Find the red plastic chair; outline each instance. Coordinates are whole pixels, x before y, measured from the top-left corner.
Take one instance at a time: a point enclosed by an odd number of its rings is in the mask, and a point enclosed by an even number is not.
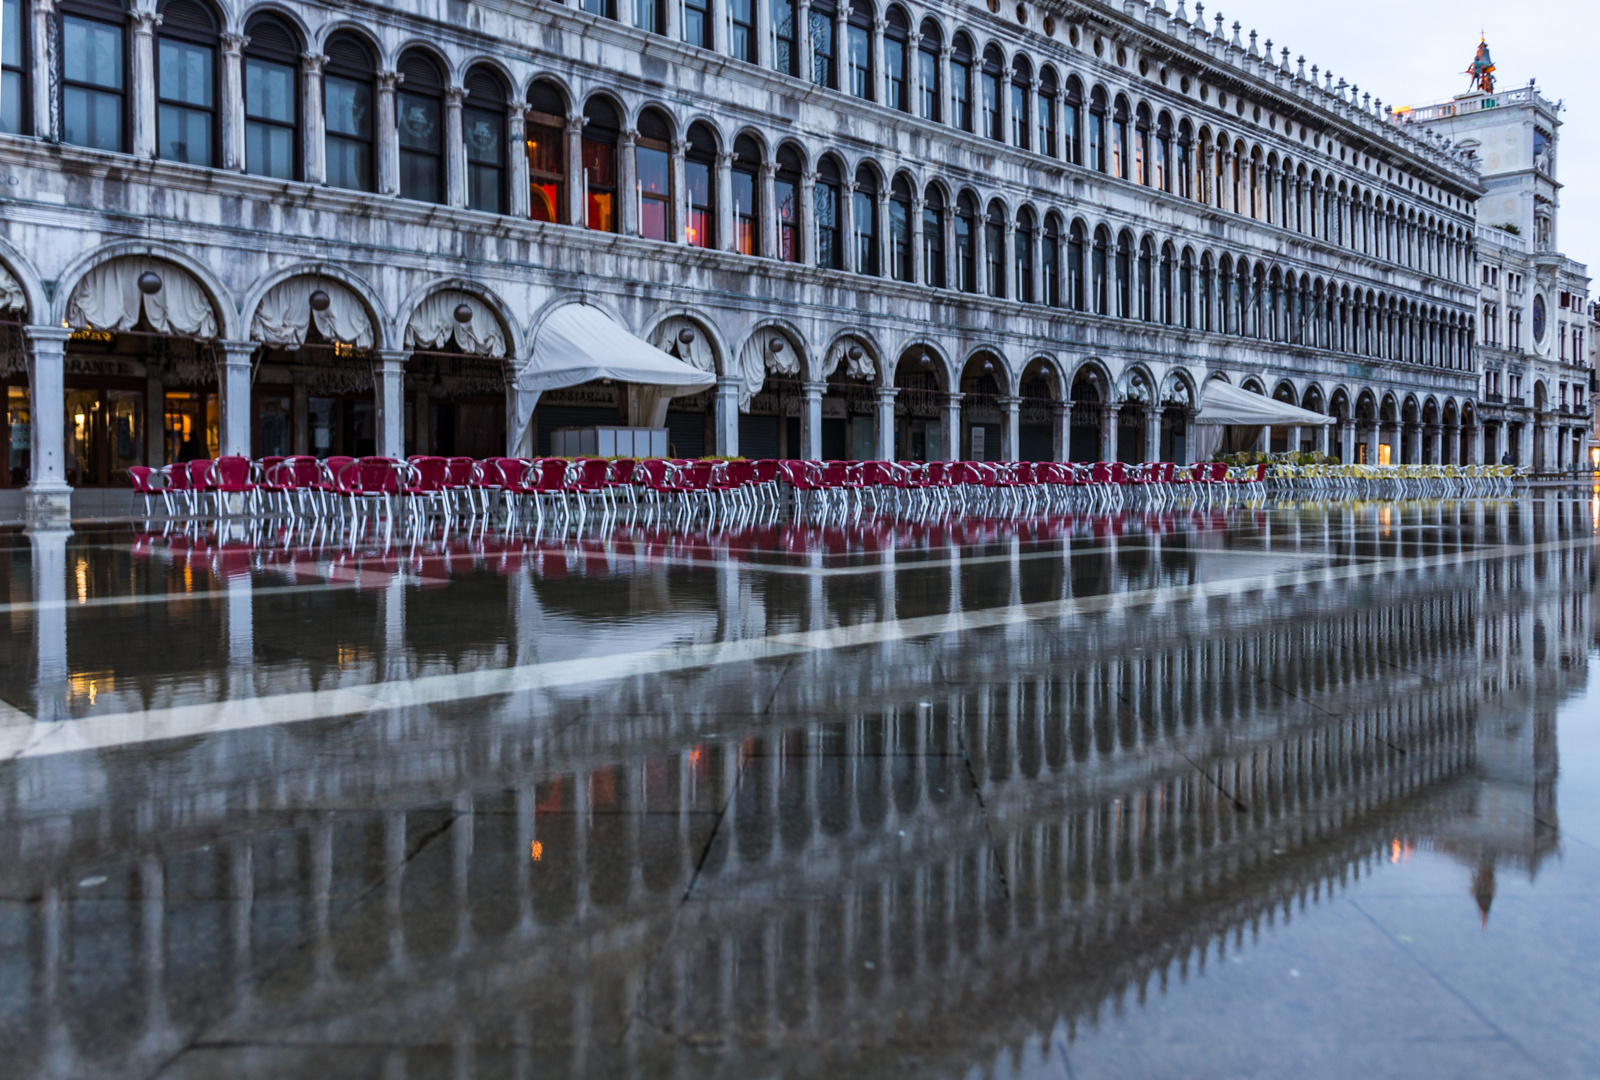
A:
[[[145,466],[130,466],[126,471],[133,488],[133,494],[135,498],[143,497],[146,516],[152,512],[152,499],[160,497],[170,517],[170,505],[167,501],[167,491],[158,484],[163,476],[153,469]]]

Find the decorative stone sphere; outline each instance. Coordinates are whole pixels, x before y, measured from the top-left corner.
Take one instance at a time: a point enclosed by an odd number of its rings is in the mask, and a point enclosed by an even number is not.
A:
[[[473,315],[473,310],[467,303],[463,302],[455,307],[453,314],[456,321],[463,324],[471,322]]]
[[[677,338],[678,342],[686,346],[692,344],[696,338],[696,333],[691,327],[685,327],[679,331]]]
[[[309,301],[309,305],[312,310],[318,312],[326,311],[329,307],[331,303],[331,299],[328,293],[319,288],[310,294]]]
[[[162,278],[153,271],[147,270],[138,277],[137,284],[141,292],[146,295],[153,295],[162,289]]]
[[[848,358],[853,361],[859,361],[863,355],[863,351],[859,345],[852,344],[847,351]]]
[[[784,342],[781,337],[775,336],[770,339],[768,346],[769,351],[775,354],[781,353],[784,348]]]

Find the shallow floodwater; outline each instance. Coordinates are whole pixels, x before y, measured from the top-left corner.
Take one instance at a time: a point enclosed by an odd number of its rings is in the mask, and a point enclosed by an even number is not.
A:
[[[716,529],[602,520],[580,535],[483,530],[417,535],[128,522],[0,532],[0,1073],[10,1077],[641,1077],[1584,1077],[1600,1072],[1600,695],[1594,614],[1596,503],[1550,500],[1272,505],[967,521],[772,522]]]

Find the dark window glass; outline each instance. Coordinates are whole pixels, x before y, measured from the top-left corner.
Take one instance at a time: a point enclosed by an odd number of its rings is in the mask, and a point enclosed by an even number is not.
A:
[[[980,75],[982,117],[983,125],[982,134],[987,138],[998,140],[1002,138],[999,122],[999,90],[998,75],[986,66]]]
[[[1088,167],[1102,172],[1106,172],[1106,157],[1104,141],[1104,131],[1105,119],[1103,113],[1091,109],[1088,121],[1087,151],[1088,155]]]
[[[760,219],[757,202],[757,178],[754,172],[736,168],[732,171],[731,180],[735,237],[734,249],[741,254],[754,255],[759,253],[758,223]]]
[[[957,287],[961,292],[977,292],[977,281],[975,259],[975,240],[974,231],[976,227],[975,216],[964,206],[958,211],[955,221],[955,231]]]
[[[1061,306],[1059,262],[1059,238],[1054,228],[1047,228],[1041,242],[1041,272],[1044,294],[1042,299],[1045,304],[1055,307]]]
[[[814,187],[814,209],[817,232],[817,265],[822,268],[841,269],[839,186],[835,183],[819,180]]]
[[[774,195],[776,203],[778,242],[779,247],[778,256],[782,261],[799,262],[803,253],[799,242],[798,185],[793,179],[778,175],[774,183]]]
[[[400,196],[428,202],[441,202],[443,194],[442,157],[442,104],[438,96],[401,90],[397,95],[397,124],[399,136]]]
[[[533,220],[555,223],[561,221],[565,215],[564,191],[565,187],[565,135],[562,127],[552,123],[538,122],[531,119],[525,124],[525,139],[529,168],[530,196],[530,215]]]
[[[617,229],[616,206],[616,152],[615,135],[609,132],[596,132],[594,136],[582,138],[582,153],[586,200],[586,226],[592,230],[613,232]]]
[[[1057,145],[1054,95],[1042,89],[1036,100],[1037,149],[1039,153],[1053,157],[1057,156]]]
[[[852,96],[867,99],[872,98],[871,61],[871,46],[869,29],[852,23],[847,24],[847,41],[850,85],[848,90]]]
[[[1004,229],[1001,223],[991,219],[986,222],[985,233],[986,291],[989,296],[1004,297],[1006,293],[1004,239]]]
[[[1012,145],[1028,150],[1030,143],[1029,100],[1030,96],[1028,86],[1021,82],[1013,82],[1011,86],[1011,115],[1010,119]]]
[[[582,9],[588,13],[603,18],[615,18],[610,0],[582,0]]]
[[[670,157],[667,147],[652,140],[640,139],[636,151],[636,161],[639,189],[640,236],[650,239],[667,240],[670,223]]]
[[[62,138],[67,143],[104,150],[119,151],[123,149],[123,82],[124,60],[123,28],[117,25],[66,15],[62,19]]]
[[[25,90],[27,83],[25,74],[26,54],[24,33],[23,0],[4,0],[0,7],[0,131],[16,134],[24,132],[25,114]]]
[[[795,12],[793,0],[770,0],[769,10],[773,36],[772,59],[774,70],[787,75],[797,75],[794,18]]]
[[[685,179],[687,188],[688,218],[686,225],[686,241],[690,246],[709,247],[714,245],[713,208],[711,173],[711,165],[705,161],[691,160],[685,161]]]
[[[214,49],[207,45],[163,36],[157,41],[158,97],[157,108],[158,156],[163,159],[208,166],[212,164],[212,132],[214,120]]]
[[[1014,235],[1015,254],[1014,263],[1015,291],[1017,299],[1027,303],[1035,302],[1033,283],[1033,256],[1032,252],[1034,235],[1031,229],[1018,229]]]
[[[360,190],[371,190],[372,90],[370,82],[330,75],[324,77],[325,121],[327,136],[327,178],[330,186]]]
[[[702,48],[709,48],[711,44],[711,27],[709,7],[709,0],[683,0],[683,40],[687,43]]]
[[[467,202],[471,209],[498,213],[503,211],[502,201],[505,135],[505,117],[503,111],[469,106],[463,109],[463,136],[466,146],[467,168]]]
[[[661,16],[660,0],[634,0],[634,24],[637,28],[650,33],[664,33],[664,25]]]
[[[924,119],[936,122],[939,118],[937,111],[939,98],[938,91],[938,67],[939,59],[936,52],[927,48],[919,48],[917,55],[918,70],[917,74],[918,84],[919,110],[918,115]]]
[[[876,197],[874,191],[858,189],[853,193],[853,205],[854,225],[857,239],[856,270],[860,273],[875,276],[880,274],[878,242],[876,227]]]
[[[1087,309],[1084,272],[1085,238],[1081,226],[1075,224],[1069,234],[1067,268],[1068,303],[1074,310],[1083,311]]]
[[[973,131],[972,100],[971,92],[972,68],[970,55],[958,46],[951,58],[951,121],[954,126],[969,132]]]
[[[247,173],[287,180],[294,178],[297,139],[296,70],[292,64],[247,55],[244,60],[245,126],[245,164]]]
[[[756,52],[754,40],[754,17],[753,0],[728,0],[729,7],[730,33],[729,49],[732,57],[744,62],[755,62]]]
[[[1107,262],[1108,254],[1108,241],[1103,233],[1096,233],[1092,251],[1090,289],[1094,313],[1102,315],[1108,314]]]
[[[901,111],[909,111],[910,103],[907,92],[905,42],[897,38],[886,38],[884,45],[885,50],[887,103],[889,108]]]
[[[947,286],[945,263],[945,253],[941,207],[931,201],[924,205],[922,216],[922,243],[924,274],[924,283],[932,287],[943,288]]]
[[[810,9],[810,21],[809,34],[811,43],[812,63],[811,80],[815,85],[826,88],[835,86],[834,69],[834,12],[829,8],[813,5]]]
[[[1082,148],[1079,129],[1080,107],[1077,101],[1069,97],[1062,114],[1062,126],[1064,157],[1069,163],[1082,165]]]

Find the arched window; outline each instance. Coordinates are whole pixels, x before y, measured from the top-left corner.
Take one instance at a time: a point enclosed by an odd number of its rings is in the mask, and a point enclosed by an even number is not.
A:
[[[881,273],[877,227],[877,203],[879,191],[875,172],[869,166],[863,165],[857,170],[852,201],[852,214],[856,243],[855,270],[862,274],[877,276]]]
[[[126,62],[124,32],[128,12],[115,0],[62,0],[60,39],[62,141],[101,150],[124,151],[127,105],[124,77]]]
[[[1125,230],[1117,237],[1115,270],[1116,288],[1116,315],[1121,318],[1129,318],[1131,314],[1131,284],[1133,249],[1131,233]]]
[[[15,134],[28,134],[30,116],[27,69],[30,61],[26,28],[26,0],[4,0],[0,5],[0,132]]]
[[[922,214],[922,230],[923,280],[926,285],[937,288],[947,288],[944,239],[944,219],[945,207],[940,187],[931,184],[925,191]]]
[[[1088,310],[1088,300],[1085,277],[1085,251],[1087,240],[1085,227],[1081,220],[1073,220],[1069,230],[1067,261],[1067,275],[1068,305],[1074,310],[1082,312]]]
[[[1031,140],[1030,105],[1032,73],[1028,60],[1020,55],[1014,58],[1010,90],[1010,137],[1013,145],[1022,149],[1029,149]]]
[[[1107,98],[1104,90],[1096,85],[1091,94],[1089,109],[1087,140],[1088,167],[1097,171],[1106,172],[1107,161],[1106,146]]]
[[[529,170],[530,196],[530,217],[534,220],[554,223],[565,221],[569,213],[566,200],[566,105],[559,91],[549,82],[535,82],[528,92],[529,109],[525,122],[525,139]]]
[[[939,52],[942,40],[937,23],[930,19],[925,19],[921,25],[917,54],[918,115],[924,119],[936,122],[940,120]]]
[[[1143,321],[1154,321],[1152,286],[1154,255],[1153,243],[1149,237],[1145,237],[1140,243],[1138,259],[1137,282],[1138,304],[1138,318]]]
[[[960,291],[974,293],[978,291],[976,256],[976,231],[978,227],[978,217],[977,206],[970,193],[963,192],[958,200],[954,226],[956,253],[957,287]]]
[[[907,74],[909,28],[904,14],[899,7],[892,7],[887,18],[884,36],[885,70],[885,103],[889,108],[908,113],[912,107]]]
[[[689,129],[684,168],[686,188],[687,214],[685,241],[691,246],[709,248],[716,247],[716,214],[714,174],[717,146],[714,133],[703,123],[695,123]]]
[[[362,40],[349,33],[337,33],[329,38],[323,49],[328,58],[324,68],[323,82],[326,172],[328,186],[363,191],[374,191],[373,102],[374,63],[371,51]]]
[[[400,196],[427,202],[442,202],[444,194],[443,143],[442,135],[444,78],[437,62],[419,50],[412,50],[402,55],[396,68],[404,78],[396,94],[397,125],[400,151]]]
[[[849,83],[848,91],[852,96],[869,100],[875,100],[874,76],[872,52],[872,29],[874,14],[870,0],[856,0],[852,3],[847,19],[846,42]]]
[[[1014,239],[1014,258],[1013,262],[1015,286],[1014,291],[1016,298],[1025,303],[1034,303],[1036,299],[1033,284],[1033,248],[1035,237],[1035,218],[1031,210],[1024,208],[1019,211]]]
[[[665,34],[667,24],[663,7],[664,0],[632,0],[633,7],[634,27],[649,33]]]
[[[217,23],[210,10],[195,0],[167,0],[161,7],[156,53],[157,123],[157,156],[163,159],[204,166],[214,166],[214,147],[216,143]]]
[[[245,129],[245,172],[283,180],[294,180],[300,175],[298,68],[301,51],[297,35],[279,19],[261,14],[247,23],[243,65]]]
[[[1164,112],[1158,118],[1156,132],[1154,167],[1154,186],[1165,192],[1172,192],[1174,188],[1172,170],[1172,136],[1170,115]]]
[[[950,65],[951,125],[968,132],[974,131],[972,99],[973,54],[970,40],[963,34],[958,34],[954,37]]]
[[[1110,302],[1107,265],[1110,254],[1111,240],[1109,230],[1103,225],[1095,230],[1092,253],[1090,276],[1090,288],[1094,313],[1103,315],[1110,314]]]
[[[1202,255],[1199,270],[1198,299],[1196,312],[1198,328],[1203,331],[1212,331],[1214,327],[1213,318],[1213,305],[1215,293],[1213,268],[1211,255],[1208,251]]]
[[[1003,297],[1007,295],[1006,271],[1004,245],[1006,217],[1004,209],[996,199],[989,206],[985,222],[985,232],[986,294],[993,297]]]
[[[800,158],[791,146],[784,146],[779,150],[774,181],[774,193],[778,250],[776,254],[781,261],[800,262],[805,258],[801,241],[801,171]]]
[[[1178,135],[1177,156],[1175,168],[1176,176],[1176,193],[1185,198],[1195,198],[1195,192],[1193,188],[1193,139],[1192,126],[1188,120],[1184,120],[1179,123]]]
[[[986,138],[997,141],[1004,141],[1005,135],[1000,126],[1000,99],[1003,64],[999,49],[991,44],[984,52],[980,76],[980,101],[982,120],[982,135]]]
[[[729,53],[734,59],[749,63],[755,62],[756,58],[754,15],[754,0],[728,0],[727,6],[728,18],[728,37]]]
[[[1119,95],[1116,100],[1112,118],[1110,145],[1111,167],[1112,174],[1122,179],[1131,179],[1133,175],[1131,165],[1131,149],[1129,139],[1129,116],[1126,98]]]
[[[463,107],[462,126],[467,162],[467,204],[470,209],[496,213],[504,212],[507,205],[505,181],[506,145],[505,117],[508,92],[500,76],[491,69],[481,66],[470,70],[464,82],[468,95]]]
[[[1174,249],[1170,242],[1162,246],[1158,277],[1159,291],[1159,320],[1170,326],[1176,321],[1173,304]]]
[[[911,217],[913,210],[911,189],[904,176],[898,176],[892,184],[888,208],[890,275],[895,281],[912,282]]]
[[[795,25],[795,9],[794,0],[768,0],[771,29],[771,59],[774,70],[784,75],[797,76],[801,73],[798,66],[800,51],[797,47],[797,29]]]
[[[590,98],[584,109],[585,122],[581,143],[586,227],[597,231],[614,232],[618,230],[617,201],[617,146],[620,126],[618,115],[612,106],[601,97]]]
[[[1081,132],[1081,122],[1083,102],[1082,86],[1076,76],[1071,76],[1066,81],[1062,121],[1063,157],[1069,164],[1080,165],[1084,164]]]
[[[639,116],[635,155],[639,225],[639,235],[647,239],[667,240],[672,226],[671,200],[672,194],[670,149],[672,132],[668,119],[657,109],[647,108]]]
[[[1057,144],[1056,107],[1057,87],[1055,71],[1047,66],[1042,72],[1035,105],[1037,149],[1039,153],[1056,158],[1058,151]]]
[[[734,145],[734,156],[731,166],[731,193],[733,201],[734,251],[747,255],[763,255],[759,226],[762,216],[760,203],[761,187],[759,176],[762,154],[755,140],[747,135],[738,137]]]
[[[819,166],[813,193],[813,210],[815,217],[817,240],[817,266],[826,269],[841,269],[843,264],[841,197],[842,177],[832,158],[824,158]]]
[[[809,40],[811,59],[810,78],[814,85],[825,88],[836,88],[834,27],[836,16],[835,0],[814,0],[809,9]],[[805,55],[804,38],[802,38],[800,54]]]
[[[1062,303],[1060,284],[1060,243],[1059,220],[1053,215],[1048,215],[1042,236],[1040,257],[1043,294],[1041,299],[1044,304],[1058,308]]]
[[[1149,109],[1142,103],[1137,109],[1133,150],[1133,163],[1132,178],[1143,186],[1154,186],[1153,161],[1151,142],[1151,121]]]
[[[682,0],[682,40],[693,46],[706,49],[712,48],[712,27],[710,9],[710,0]]]
[[[1187,247],[1182,251],[1179,272],[1179,322],[1184,328],[1195,328],[1193,290],[1193,276],[1194,272],[1192,251]]]

